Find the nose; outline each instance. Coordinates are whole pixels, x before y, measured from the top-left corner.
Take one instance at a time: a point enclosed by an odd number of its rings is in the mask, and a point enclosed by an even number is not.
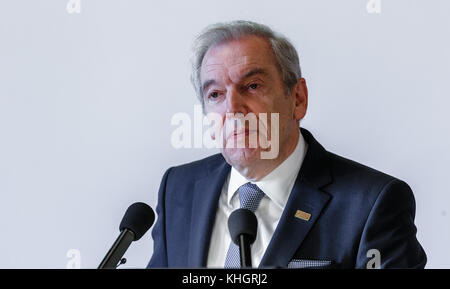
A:
[[[246,115],[248,111],[245,103],[245,99],[244,99],[242,94],[235,88],[231,88],[231,89],[227,91],[226,102],[226,112],[234,114],[241,113],[244,115]]]

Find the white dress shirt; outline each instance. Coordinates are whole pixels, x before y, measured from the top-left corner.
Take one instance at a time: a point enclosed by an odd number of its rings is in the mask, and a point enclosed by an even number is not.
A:
[[[265,194],[258,207],[255,212],[258,222],[257,237],[251,248],[252,262],[252,267],[258,267],[275,230],[289,197],[300,169],[306,153],[307,145],[300,132],[300,136],[295,149],[288,158],[269,174],[259,181],[250,183],[256,184]],[[231,242],[227,224],[228,218],[232,211],[240,208],[240,203],[237,191],[240,186],[250,181],[240,174],[236,169],[232,168],[230,173],[223,186],[219,202],[215,221],[212,232],[207,262],[207,267],[214,268],[223,268],[225,263],[226,256]]]

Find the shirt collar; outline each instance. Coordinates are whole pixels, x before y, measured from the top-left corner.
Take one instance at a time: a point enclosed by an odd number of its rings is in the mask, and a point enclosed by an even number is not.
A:
[[[276,168],[266,176],[257,182],[252,182],[248,180],[243,176],[233,167],[231,170],[227,193],[228,205],[231,205],[231,201],[238,188],[248,182],[250,182],[256,185],[279,207],[284,208],[294,184],[298,174],[306,153],[307,145],[301,133],[300,133],[298,142],[294,150],[289,157],[285,160]]]

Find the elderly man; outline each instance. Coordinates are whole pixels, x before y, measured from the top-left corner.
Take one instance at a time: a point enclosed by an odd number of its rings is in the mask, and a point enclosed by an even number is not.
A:
[[[308,94],[305,80],[302,76],[296,50],[287,39],[263,25],[245,21],[236,21],[209,26],[195,41],[192,80],[205,112],[219,114],[224,128],[228,121],[236,121],[236,116],[269,114],[278,116],[276,136],[262,131],[259,126],[257,132],[246,128],[224,133],[222,153],[197,161],[168,169],[162,179],[157,207],[158,219],[153,230],[154,253],[147,267],[199,267],[230,268],[239,266],[239,250],[231,240],[227,225],[228,216],[236,209],[245,208],[255,212],[258,222],[256,239],[251,247],[251,260],[254,267],[275,267],[298,268],[316,267],[331,268],[423,268],[426,263],[426,255],[416,238],[416,228],[414,224],[415,204],[413,193],[405,182],[327,151],[317,142],[309,131],[300,127],[300,120],[307,114]],[[260,153],[271,148],[263,147],[259,137],[256,147],[248,146],[250,137],[255,134],[272,140],[271,146],[278,145],[276,157],[262,158]],[[244,139],[246,145],[239,147],[227,144]],[[268,118],[267,126],[274,126],[273,118]]]

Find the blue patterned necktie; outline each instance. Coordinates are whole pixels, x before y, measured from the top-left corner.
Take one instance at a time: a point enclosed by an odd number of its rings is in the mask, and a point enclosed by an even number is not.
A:
[[[238,191],[240,202],[240,208],[248,209],[254,213],[258,207],[260,202],[264,196],[264,192],[260,190],[258,186],[249,182],[239,187]],[[240,261],[240,256],[239,247],[231,241],[228,251],[225,262],[225,268],[241,268]]]

